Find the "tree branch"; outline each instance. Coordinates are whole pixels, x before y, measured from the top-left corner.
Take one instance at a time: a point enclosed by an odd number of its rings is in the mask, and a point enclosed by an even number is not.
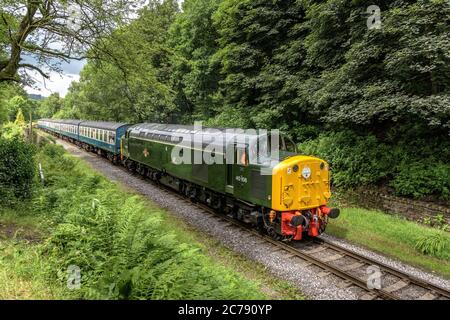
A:
[[[34,70],[41,74],[41,76],[49,80],[50,76],[42,71],[39,67],[29,64],[19,64],[18,66],[19,70],[21,68],[26,68]]]

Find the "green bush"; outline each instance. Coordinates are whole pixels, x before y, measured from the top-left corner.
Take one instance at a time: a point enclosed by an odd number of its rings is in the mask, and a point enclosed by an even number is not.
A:
[[[23,137],[23,127],[20,126],[12,122],[8,122],[10,123],[5,124],[1,127],[1,131],[0,138],[8,139],[19,138]]]
[[[415,246],[416,250],[417,250],[423,254],[437,256],[435,257],[441,258],[447,244],[447,240],[445,236],[441,233],[436,233],[430,236],[424,236],[418,239]]]
[[[379,144],[375,136],[372,135],[362,136],[357,135],[350,131],[343,131],[341,132],[334,132],[320,135],[317,139],[308,141],[300,145],[300,151],[305,154],[314,155],[322,158],[329,162],[331,166],[334,185],[341,187],[347,188],[373,184],[388,176],[390,172],[392,163],[392,155],[387,145]]]
[[[391,186],[396,190],[397,194],[404,196],[411,196],[418,198],[424,195],[433,194],[440,195],[441,198],[448,199],[450,195],[450,164],[436,161],[428,161],[425,159],[421,162],[403,163],[398,166],[398,172],[390,183]]]
[[[11,139],[0,138],[0,195],[3,198],[9,198],[11,201],[13,196],[22,199],[29,198],[31,194],[34,182],[36,168],[35,161],[35,155],[36,151],[34,146],[25,142],[19,138],[15,137]]]

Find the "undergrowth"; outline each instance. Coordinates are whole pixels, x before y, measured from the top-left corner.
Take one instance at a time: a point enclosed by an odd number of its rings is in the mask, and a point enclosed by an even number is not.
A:
[[[182,241],[175,228],[167,225],[160,210],[154,207],[148,207],[148,203],[138,196],[124,192],[115,184],[95,173],[83,163],[67,155],[61,147],[51,144],[46,144],[37,155],[37,161],[42,164],[45,176],[44,185],[35,189],[33,199],[26,205],[33,210],[31,214],[38,217],[45,234],[43,242],[37,246],[40,264],[33,265],[33,277],[42,276],[46,283],[58,284],[62,297],[73,299],[263,299],[267,296],[260,290],[259,283],[246,279],[235,271],[216,262],[202,251],[199,245]],[[79,286],[66,286],[78,282],[70,277],[77,274],[71,271],[74,267],[81,272]]]

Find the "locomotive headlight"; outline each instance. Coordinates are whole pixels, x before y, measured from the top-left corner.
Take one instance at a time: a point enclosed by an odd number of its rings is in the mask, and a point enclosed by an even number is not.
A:
[[[307,166],[305,166],[302,171],[302,175],[304,179],[309,179],[311,175],[311,169]]]

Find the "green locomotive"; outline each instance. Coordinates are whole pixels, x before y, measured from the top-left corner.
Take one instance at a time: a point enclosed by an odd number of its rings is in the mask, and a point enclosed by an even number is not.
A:
[[[160,183],[170,187],[196,201],[203,202],[214,208],[266,231],[275,238],[286,240],[300,240],[305,233],[315,237],[324,231],[329,218],[336,218],[339,214],[339,210],[325,206],[331,197],[329,167],[324,160],[312,157],[298,155],[295,144],[283,134],[276,138],[280,150],[276,157],[268,150],[272,142],[268,133],[246,132],[237,130],[208,128],[201,129],[191,126],[144,123],[130,126],[121,140],[121,161],[127,168]]]

